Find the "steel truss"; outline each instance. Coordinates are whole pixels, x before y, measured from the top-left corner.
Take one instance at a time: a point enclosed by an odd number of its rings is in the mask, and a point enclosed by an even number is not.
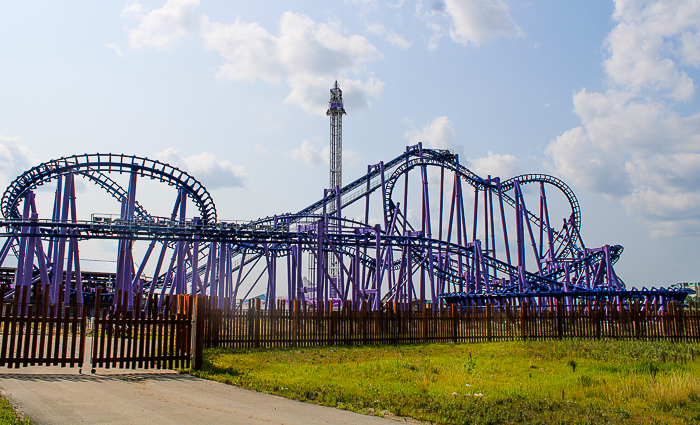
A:
[[[266,300],[299,300],[305,305],[352,300],[357,307],[365,300],[370,308],[378,310],[387,302],[430,303],[435,310],[444,302],[470,304],[498,299],[515,301],[542,300],[549,296],[567,300],[584,297],[633,297],[662,304],[672,299],[683,301],[690,290],[644,289],[631,293],[613,269],[623,250],[618,244],[594,248],[586,247],[581,236],[581,211],[574,193],[562,180],[544,174],[526,174],[502,181],[497,177],[481,178],[460,164],[458,156],[449,151],[424,149],[420,143],[393,160],[368,166],[367,174],[344,187],[326,191],[321,200],[295,214],[284,214],[244,223],[218,221],[214,202],[206,188],[190,174],[164,163],[140,157],[112,154],[77,155],[46,162],[25,172],[9,185],[0,202],[4,243],[0,252],[0,267],[10,252],[17,256],[18,266],[9,297],[20,289],[39,281],[51,284],[50,302],[84,304],[95,289],[81,278],[79,241],[94,239],[118,239],[116,282],[110,291],[170,295],[190,293],[212,295],[212,304],[237,306],[253,294],[264,292]],[[121,214],[115,219],[102,217],[78,218],[76,210],[75,176],[86,178],[111,195],[121,204]],[[136,199],[137,183],[143,176],[175,187],[178,193],[170,217],[152,217]],[[53,215],[49,218],[38,218],[35,188],[56,181]],[[130,183],[126,189],[109,177],[110,172],[128,174]],[[138,243],[147,245],[143,257],[135,259],[133,246]],[[188,218],[186,208],[189,199],[197,208],[198,217]],[[266,309],[277,309],[277,302],[267,302]],[[60,298],[62,284],[69,288]],[[311,264],[313,276],[305,276]],[[145,276],[150,266],[152,276]]]

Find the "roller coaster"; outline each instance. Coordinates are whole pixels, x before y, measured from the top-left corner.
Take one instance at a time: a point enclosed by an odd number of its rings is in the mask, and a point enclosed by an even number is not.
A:
[[[50,286],[50,302],[82,305],[94,297],[96,283],[83,279],[79,245],[88,240],[109,239],[118,241],[114,281],[105,291],[149,295],[206,294],[215,306],[237,308],[254,294],[267,300],[266,309],[279,308],[276,300],[297,301],[312,307],[321,302],[352,302],[379,311],[387,302],[426,303],[436,310],[446,302],[464,305],[549,299],[638,299],[663,304],[669,300],[683,301],[690,291],[682,289],[628,289],[613,267],[623,252],[622,245],[586,246],[581,235],[581,210],[575,194],[562,180],[546,174],[525,174],[502,181],[499,177],[480,177],[459,163],[459,156],[448,150],[425,149],[419,143],[392,160],[368,166],[367,173],[348,185],[325,190],[322,199],[296,213],[286,213],[247,222],[220,221],[210,192],[194,177],[175,167],[152,159],[118,154],[81,154],[48,161],[26,171],[11,183],[1,198],[0,236],[6,238],[0,252],[0,267],[10,255],[17,258],[17,267],[6,296],[11,299],[23,287],[41,283]],[[93,214],[89,217],[77,217],[76,177],[82,178],[109,194],[121,212],[114,216]],[[176,194],[171,216],[150,215],[137,198],[137,182],[145,178],[173,187]],[[51,217],[38,217],[36,197],[47,192],[35,190],[50,183],[56,186]],[[127,188],[115,181],[113,173],[128,175]],[[187,204],[194,205],[196,217],[188,217]],[[328,272],[331,261],[340,267],[339,273]]]

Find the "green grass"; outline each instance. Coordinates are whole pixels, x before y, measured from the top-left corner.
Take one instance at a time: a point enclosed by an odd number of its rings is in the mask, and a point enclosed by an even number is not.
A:
[[[449,424],[601,424],[700,424],[700,345],[675,343],[565,340],[567,341],[405,345],[401,346],[363,346],[242,350],[228,349],[210,349],[205,351],[204,369],[194,375],[263,392],[369,414],[406,416],[429,422]]]
[[[0,397],[0,425],[32,425],[32,420],[25,418],[21,418],[18,414],[14,409],[8,400]]]

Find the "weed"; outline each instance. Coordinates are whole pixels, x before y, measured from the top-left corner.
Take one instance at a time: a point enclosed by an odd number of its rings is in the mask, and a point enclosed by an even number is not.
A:
[[[461,344],[434,344],[391,346],[360,346],[255,350],[207,349],[204,369],[193,374],[251,389],[369,414],[393,414],[439,424],[522,424],[526,423],[561,424],[696,423],[700,413],[700,362],[689,361],[691,351],[698,352],[699,344],[670,344],[663,342],[643,342],[566,340]]]
[[[30,425],[34,422],[27,418],[23,418],[15,411],[13,407],[7,399],[0,398],[0,425]]]

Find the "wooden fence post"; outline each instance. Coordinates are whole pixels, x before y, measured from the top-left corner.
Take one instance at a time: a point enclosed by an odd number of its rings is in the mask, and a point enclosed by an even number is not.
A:
[[[595,338],[599,341],[601,338],[601,322],[600,305],[593,305],[592,308],[589,302],[589,314],[592,315],[593,319],[595,323]]]
[[[201,370],[203,365],[203,355],[205,320],[205,298],[201,295],[197,295],[195,300],[196,304],[193,313],[193,357],[192,365],[194,370]]]
[[[521,302],[520,305],[520,310],[521,334],[521,338],[523,341],[526,340],[526,310],[527,302]]]
[[[361,314],[362,332],[362,336],[363,344],[366,345],[367,343],[368,332],[367,325],[368,320],[367,307],[367,300],[362,300]]]
[[[457,343],[458,331],[457,333],[458,322],[456,304],[452,304],[450,305],[451,309],[450,310],[452,321],[453,326],[452,327],[452,334],[453,343]]]
[[[300,316],[301,300],[295,299],[292,304],[293,313],[292,332],[292,346],[296,347],[298,343],[298,335]]]
[[[683,308],[676,301],[672,301],[674,321],[674,341],[680,341],[684,339],[683,324]]]
[[[557,319],[557,331],[558,339],[563,339],[563,329],[564,309],[563,304],[561,300],[557,299],[556,305]]]
[[[491,303],[487,302],[486,306],[486,310],[487,332],[487,341],[490,342],[492,341],[492,316]]]
[[[260,297],[255,299],[254,322],[254,347],[258,348],[260,347],[261,339],[261,301]]]

